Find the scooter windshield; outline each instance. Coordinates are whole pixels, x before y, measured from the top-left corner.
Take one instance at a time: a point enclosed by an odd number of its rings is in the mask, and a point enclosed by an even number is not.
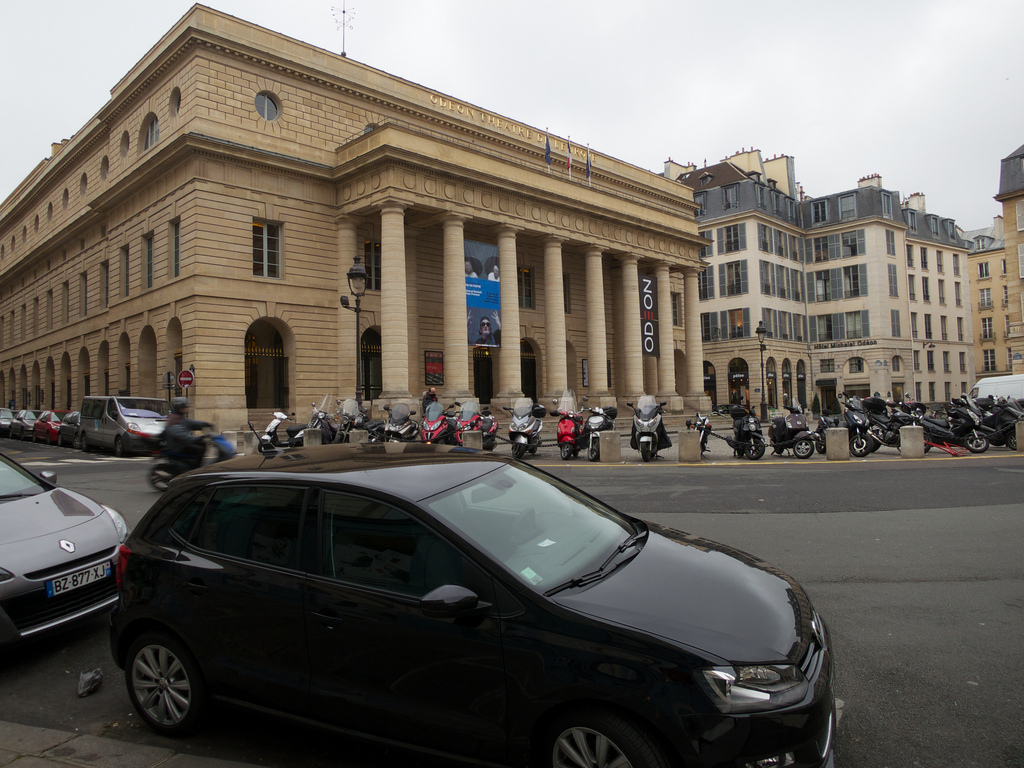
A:
[[[402,423],[410,418],[410,407],[406,404],[400,403],[393,406],[391,410],[391,416],[390,418],[393,423]]]
[[[559,412],[572,413],[576,413],[577,411],[575,393],[570,390],[564,390],[562,395],[557,404],[556,408]]]
[[[358,405],[356,400],[350,397],[343,402],[341,410],[342,415],[349,417],[354,417],[358,415]]]
[[[637,402],[637,408],[640,418],[644,420],[650,420],[657,413],[658,403],[655,397],[650,395],[642,395]]]
[[[435,401],[428,404],[428,405],[424,412],[424,421],[433,422],[441,418],[444,411],[440,402]]]
[[[470,420],[475,414],[479,413],[480,409],[479,401],[475,399],[468,399],[461,404],[460,415],[460,420],[465,421]]]
[[[514,402],[513,409],[513,415],[518,418],[527,418],[532,412],[534,405],[533,401],[529,398],[519,398]]]

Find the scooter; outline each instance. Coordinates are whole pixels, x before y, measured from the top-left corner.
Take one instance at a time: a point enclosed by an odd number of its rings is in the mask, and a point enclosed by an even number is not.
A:
[[[600,432],[614,429],[614,421],[618,414],[617,408],[613,406],[605,407],[596,406],[583,409],[591,413],[585,422],[582,436],[587,447],[588,460],[594,462],[600,459]],[[588,400],[584,396],[584,401]]]
[[[329,403],[330,395],[325,397],[318,408],[314,403],[312,414],[307,429],[319,430],[321,437],[321,444],[330,444],[336,441],[340,429],[339,425],[332,420],[328,414]],[[339,399],[337,402],[340,407],[341,402]]]
[[[669,448],[672,444],[663,423],[663,407],[666,403],[657,401],[653,395],[643,395],[637,401],[636,406],[631,401],[626,404],[634,410],[630,442],[630,447],[634,450],[638,450],[644,463],[657,458],[659,451]]]
[[[730,410],[730,415],[733,419],[733,438],[725,438],[737,457],[744,456],[751,460],[758,460],[765,454],[766,446],[760,422],[753,411],[739,405],[733,405]]]
[[[975,413],[964,405],[950,404],[947,408],[948,418],[919,415],[914,418],[924,431],[925,453],[934,447],[944,451],[954,456],[959,456],[968,451],[972,453],[982,453],[988,449],[989,441],[980,431],[981,418]]]
[[[454,404],[445,409],[439,401],[432,401],[425,409],[420,429],[421,439],[424,443],[433,444],[456,445],[457,420],[454,414],[449,410],[459,403]]]
[[[338,416],[338,429],[333,442],[338,443],[349,443],[351,439],[351,433],[355,430],[366,430],[366,424],[365,411],[361,410],[355,398],[348,398],[342,404]]]
[[[548,413],[543,405],[535,404],[533,400],[524,397],[516,400],[512,407],[504,406],[504,410],[509,411],[511,415],[509,434],[512,456],[517,459],[522,459],[527,451],[534,455],[541,444],[540,434],[543,427],[542,418]]]
[[[905,426],[912,426],[914,422],[910,406],[905,412],[899,404],[874,397],[869,397],[861,400],[870,421],[869,434],[877,444],[874,449],[883,446],[900,449],[901,443],[900,429]],[[923,414],[923,405],[920,410]]]
[[[460,410],[457,420],[456,440],[459,445],[463,445],[463,434],[468,431],[480,431],[483,436],[483,450],[491,450],[495,448],[497,440],[497,421],[487,409],[481,412],[479,401],[473,397],[460,404]]]
[[[202,459],[197,462],[195,456],[172,452],[168,448],[166,442],[162,443],[161,448],[147,474],[147,478],[150,484],[154,489],[162,492],[166,490],[171,480],[181,474],[204,465],[220,462],[234,457],[236,453],[235,447],[220,433],[215,433],[210,430],[204,430],[204,443],[214,448],[216,452],[211,460]]]
[[[577,456],[581,448],[580,439],[583,429],[583,414],[577,405],[575,394],[570,390],[564,390],[560,399],[552,401],[556,408],[550,411],[551,416],[559,419],[557,427],[557,440],[562,460],[568,460]]]
[[[843,392],[838,397],[843,400],[845,407],[843,417],[849,436],[849,447],[851,455],[860,458],[865,457],[878,447],[878,442],[869,434],[870,419],[860,396],[851,396]]]
[[[416,413],[406,404],[399,403],[393,406],[384,406],[384,410],[388,413],[388,418],[383,428],[383,437],[385,442],[411,442],[418,441],[420,437],[419,425],[410,417]]]
[[[981,417],[981,431],[993,446],[1005,446],[1012,451],[1017,451],[1016,425],[1019,421],[1024,420],[1024,411],[1017,400],[1004,398],[995,399],[990,397],[974,399],[966,396],[962,399],[967,406]]]
[[[839,419],[830,410],[824,409],[818,420],[816,428],[812,435],[815,445],[815,449],[818,454],[826,454],[826,431],[831,428],[835,428],[839,426]]]
[[[286,438],[282,441],[278,434],[278,428],[284,422],[290,420],[289,415],[279,411],[274,413],[274,417],[269,423],[262,434],[257,433],[259,437],[258,448],[260,453],[274,452],[281,448],[297,447],[303,445],[303,434],[306,427],[301,425],[286,426]],[[249,423],[250,430],[256,432],[253,424]]]
[[[791,450],[798,459],[808,459],[814,455],[815,447],[812,433],[808,431],[805,417],[801,406],[797,404],[784,406],[789,412],[788,416],[778,416],[773,419],[768,431],[768,436],[773,448],[773,453],[781,455],[787,450]]]

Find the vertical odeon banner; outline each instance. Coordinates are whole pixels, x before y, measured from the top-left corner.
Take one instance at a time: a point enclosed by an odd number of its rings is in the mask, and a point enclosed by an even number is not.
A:
[[[659,345],[657,291],[657,277],[639,274],[640,307],[641,311],[641,334],[643,355],[656,357],[660,355]]]

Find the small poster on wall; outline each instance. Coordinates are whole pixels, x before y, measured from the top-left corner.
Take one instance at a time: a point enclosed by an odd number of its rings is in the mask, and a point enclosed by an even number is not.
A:
[[[427,386],[443,386],[444,382],[443,351],[424,351],[425,367],[425,382]]]

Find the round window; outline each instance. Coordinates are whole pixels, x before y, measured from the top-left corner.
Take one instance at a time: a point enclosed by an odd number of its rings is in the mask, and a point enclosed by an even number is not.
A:
[[[280,114],[280,109],[278,103],[274,97],[268,93],[258,93],[255,99],[255,106],[258,113],[261,117],[268,121],[276,120]]]

